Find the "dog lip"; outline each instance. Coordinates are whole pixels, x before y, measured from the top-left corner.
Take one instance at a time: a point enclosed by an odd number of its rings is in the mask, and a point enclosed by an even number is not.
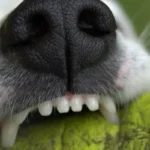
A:
[[[67,100],[71,100],[73,95],[71,92],[67,92],[65,96],[69,99]]]
[[[122,89],[123,89],[124,85],[124,79],[129,76],[131,70],[132,62],[131,58],[128,56],[127,56],[124,61],[122,65],[122,68],[119,70],[117,78],[115,82],[115,83],[117,87],[117,88]]]

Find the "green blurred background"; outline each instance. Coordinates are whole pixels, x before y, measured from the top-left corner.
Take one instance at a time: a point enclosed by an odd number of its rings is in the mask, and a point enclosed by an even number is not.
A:
[[[150,23],[150,0],[118,0],[125,9],[126,12],[135,26],[137,33],[140,34],[148,23]]]

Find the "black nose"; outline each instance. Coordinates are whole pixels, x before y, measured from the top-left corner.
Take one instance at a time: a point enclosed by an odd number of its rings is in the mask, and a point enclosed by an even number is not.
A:
[[[25,68],[33,70],[39,72],[50,73],[65,79],[69,81],[81,71],[94,65],[103,60],[115,42],[115,37],[116,23],[113,15],[109,8],[105,4],[99,0],[24,0],[8,17],[3,25],[1,29],[1,44],[3,53],[8,54],[15,53],[17,59]]]

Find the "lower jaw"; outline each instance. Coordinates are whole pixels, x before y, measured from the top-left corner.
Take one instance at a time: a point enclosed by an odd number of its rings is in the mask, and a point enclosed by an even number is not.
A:
[[[114,124],[119,124],[119,119],[117,114],[116,107],[112,98],[108,96],[88,95],[72,95],[71,93],[67,93],[64,97],[60,97],[56,99],[48,101],[46,101],[32,108],[30,108],[19,113],[14,115],[7,118],[2,122],[0,127],[1,129],[1,146],[7,148],[13,146],[13,145],[15,142],[20,124],[22,124],[27,117],[29,113],[33,111],[38,109],[39,113],[43,116],[50,116],[54,108],[56,108],[57,109],[59,113],[67,113],[71,110],[70,109],[74,112],[81,112],[84,104],[85,105],[86,105],[90,111],[95,111],[99,110],[108,121]]]

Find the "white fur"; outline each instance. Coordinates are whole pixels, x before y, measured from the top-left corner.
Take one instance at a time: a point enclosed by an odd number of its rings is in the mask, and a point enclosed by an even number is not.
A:
[[[126,103],[130,100],[146,92],[150,91],[150,57],[146,49],[141,43],[143,42],[139,41],[136,34],[133,26],[123,10],[119,4],[114,0],[102,0],[111,10],[112,11],[117,23],[118,28],[117,35],[117,46],[119,50],[124,52],[126,56],[130,59],[130,62],[129,75],[123,80],[118,81],[123,85],[123,90],[119,91],[118,92],[116,96],[120,98],[121,99],[121,103]]]
[[[141,43],[136,41],[138,40],[134,40],[131,38],[127,38],[123,37],[121,33],[118,32],[117,34],[118,41],[117,39],[118,44],[118,48],[123,51],[126,52],[126,56],[130,59],[130,65],[129,74],[125,79],[121,81],[119,81],[124,83],[123,91],[122,91],[119,93],[121,97],[122,101],[122,103],[125,103],[134,98],[135,98],[140,95],[145,93],[146,92],[150,91],[150,57],[145,48],[140,44]]]
[[[10,3],[10,0],[0,0],[0,26],[1,26],[3,22],[7,16],[7,15],[11,13],[11,11],[15,9],[23,0],[12,0]]]

